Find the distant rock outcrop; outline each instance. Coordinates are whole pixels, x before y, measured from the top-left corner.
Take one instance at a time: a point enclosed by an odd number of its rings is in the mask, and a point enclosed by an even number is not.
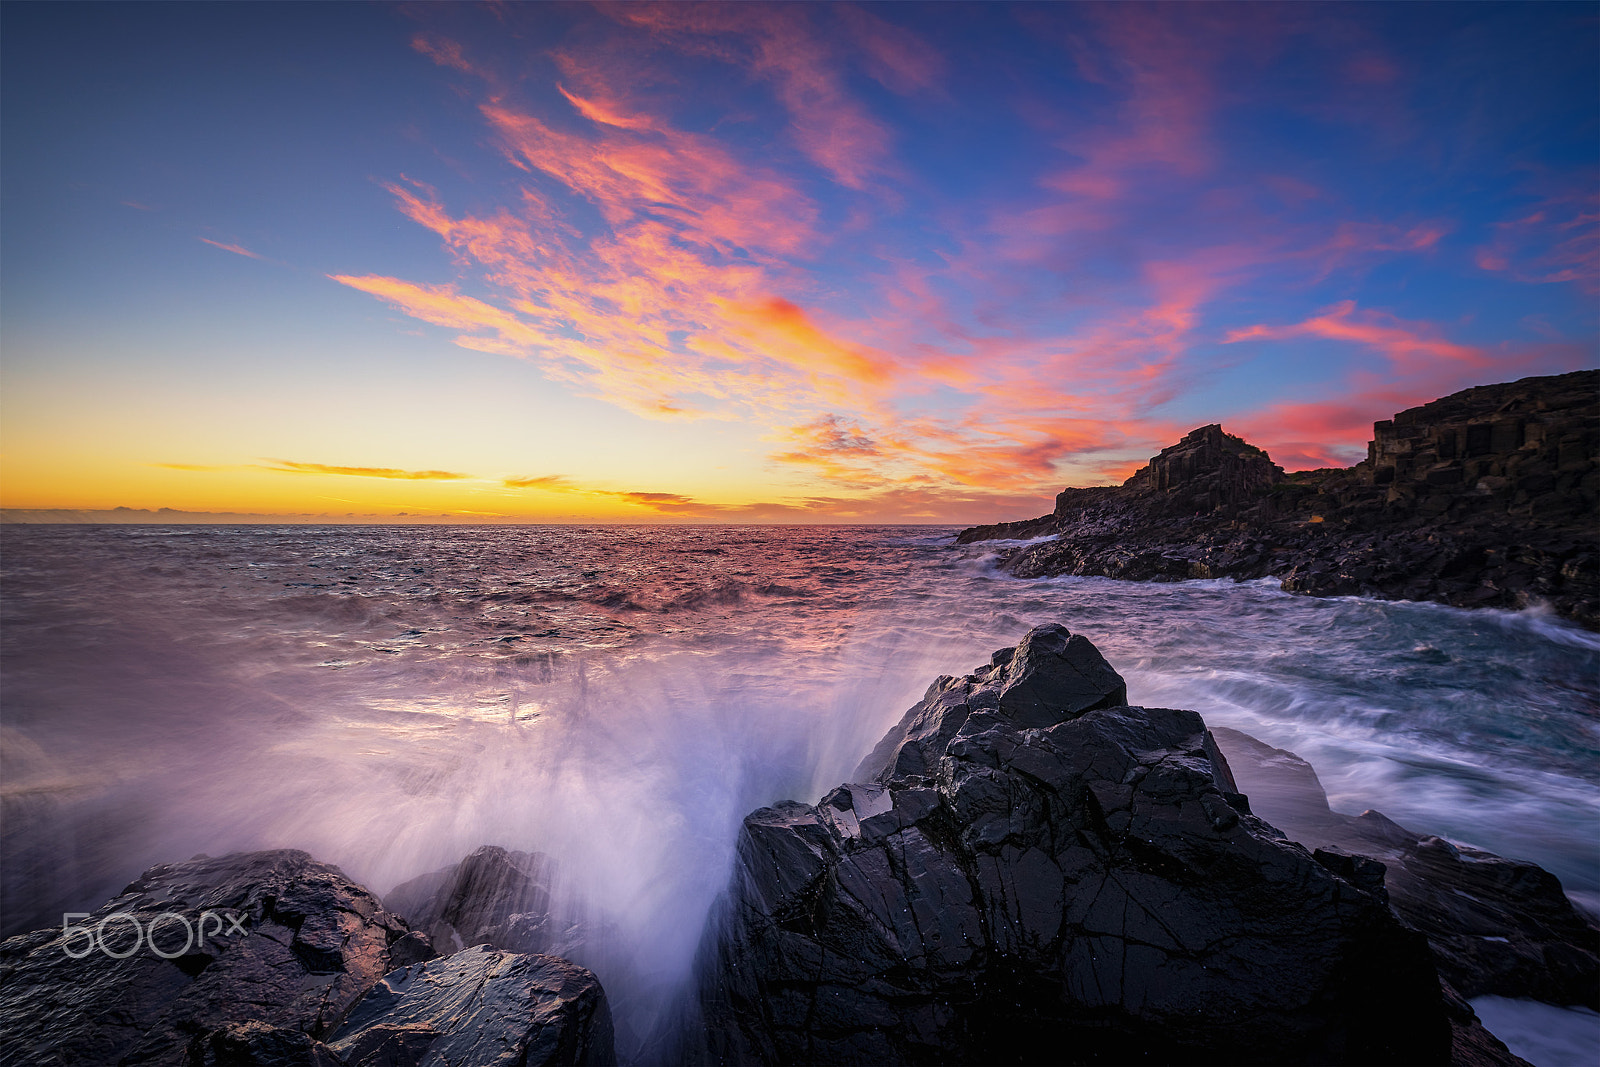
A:
[[[966,529],[957,541],[1052,538],[1046,542],[1003,550],[1006,568],[1023,577],[1081,573],[1136,580],[1276,577],[1292,593],[1434,600],[1461,606],[1523,607],[1538,601],[1591,628],[1600,628],[1600,370],[1472,388],[1376,423],[1367,459],[1353,467],[1284,474],[1262,451],[1212,425],[1196,429],[1118,487],[1066,488],[1048,517]]]
[[[1126,483],[1128,487],[1167,494],[1167,500],[1173,509],[1183,511],[1213,511],[1220,508],[1233,508],[1254,503],[1262,491],[1284,479],[1283,469],[1273,463],[1265,452],[1223,431],[1220,425],[1213,424],[1193,430],[1177,444],[1162,451]]]
[[[756,812],[745,821],[732,888],[707,964],[702,996],[710,1061],[721,1063],[1180,1062],[1446,1063],[1452,1046],[1447,1010],[1425,939],[1394,919],[1369,868],[1314,856],[1251,814],[1206,726],[1194,712],[1128,707],[1122,680],[1087,641],[1053,625],[1039,628],[965,678],[940,678],[860,769],[869,780],[841,786],[813,807],[792,802]]]

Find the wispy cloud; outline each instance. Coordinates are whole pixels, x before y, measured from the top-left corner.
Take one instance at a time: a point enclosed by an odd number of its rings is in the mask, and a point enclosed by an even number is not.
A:
[[[1252,340],[1315,337],[1356,343],[1378,352],[1402,374],[1414,374],[1441,360],[1479,367],[1492,363],[1491,355],[1480,347],[1452,342],[1444,338],[1437,327],[1428,323],[1407,322],[1385,312],[1374,310],[1359,310],[1354,301],[1348,300],[1337,304],[1318,315],[1299,323],[1280,326],[1256,325],[1232,330],[1224,337],[1227,344]]]
[[[237,465],[212,465],[177,463],[149,463],[145,465],[156,468],[190,472],[201,472],[208,473],[229,472],[244,469]]]
[[[254,259],[260,260],[264,257],[248,249],[236,244],[221,242],[200,236],[198,240],[214,247],[239,255]]]
[[[889,127],[873,115],[848,91],[837,47],[820,33],[814,22],[819,11],[802,5],[722,4],[687,5],[635,4],[607,7],[612,17],[646,29],[662,41],[687,51],[733,62],[768,82],[790,116],[790,135],[801,150],[840,185],[859,190],[875,179],[895,172],[890,149],[893,137]],[[929,78],[928,60],[879,19],[872,52],[878,69],[892,80]]]
[[[560,475],[547,475],[543,476],[517,477],[509,477],[502,480],[502,485],[507,488],[533,488],[551,491],[578,491],[577,487],[567,477]]]
[[[342,466],[271,459],[259,469],[283,473],[315,475],[332,475],[414,481],[431,480],[463,480],[473,478],[470,474],[438,470],[426,470],[414,471],[392,468]]]
[[[1474,262],[1482,270],[1505,274],[1518,281],[1532,284],[1574,283],[1590,294],[1600,293],[1600,196],[1591,180],[1586,188],[1545,193],[1534,205],[1511,218],[1494,224],[1491,239],[1474,251]]]

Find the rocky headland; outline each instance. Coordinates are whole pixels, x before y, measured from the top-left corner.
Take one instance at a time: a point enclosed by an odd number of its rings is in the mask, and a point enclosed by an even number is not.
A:
[[[1331,811],[1313,769],[1298,757],[1180,710],[1131,706],[1125,681],[1086,638],[1047,624],[963,677],[939,677],[844,783],[813,805],[786,801],[745,818],[728,887],[707,923],[687,1006],[665,1032],[629,1039],[636,1064],[1197,1063],[1523,1064],[1479,1023],[1466,999],[1486,993],[1600,1007],[1600,932],[1545,870],[1405,829],[1372,810],[1355,817]],[[90,915],[0,942],[0,1032],[6,1064],[169,1064],[175,1067],[364,1067],[601,1064],[617,1062],[608,997],[595,973],[563,956],[593,960],[620,992],[639,985],[627,956],[594,956],[600,926],[557,916],[549,857],[488,846],[378,897],[330,866],[288,849],[154,866]],[[133,939],[133,922],[154,933],[143,948]],[[173,915],[198,921],[198,942]]]
[[[1352,467],[1285,473],[1265,452],[1214,425],[1198,428],[1156,456],[1122,485],[1064,489],[1046,517],[967,529],[957,542],[1050,539],[1002,549],[1003,567],[1021,577],[1095,575],[1132,580],[1275,577],[1291,593],[1437,601],[1463,607],[1520,608],[1539,603],[1591,629],[1600,629],[1600,371],[1590,370],[1468,389],[1376,423],[1366,459]]]

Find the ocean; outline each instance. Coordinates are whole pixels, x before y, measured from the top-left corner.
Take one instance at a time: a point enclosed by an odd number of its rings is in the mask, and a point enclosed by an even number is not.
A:
[[[1432,604],[1287,596],[1272,581],[1141,584],[1094,578],[1014,579],[995,568],[996,545],[954,546],[954,528],[919,526],[172,526],[12,526],[0,538],[0,718],[4,820],[0,845],[5,933],[57,924],[63,911],[89,911],[150,864],[241,849],[297,847],[380,892],[489,843],[551,855],[560,867],[557,907],[590,918],[609,940],[607,984],[624,1044],[649,1031],[685,982],[709,907],[726,881],[739,822],[752,809],[787,798],[810,802],[841,781],[937,675],[965,673],[1039,623],[1059,622],[1091,639],[1126,680],[1132,704],[1188,708],[1311,760],[1338,811],[1377,809],[1405,826],[1546,866],[1591,911],[1600,897],[1600,638],[1540,612],[1465,611]]]

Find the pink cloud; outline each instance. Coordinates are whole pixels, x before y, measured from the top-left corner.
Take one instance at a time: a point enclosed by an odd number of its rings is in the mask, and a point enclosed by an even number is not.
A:
[[[916,33],[857,6],[842,3],[831,9],[844,24],[851,42],[866,56],[866,67],[871,76],[893,92],[906,95],[937,89],[946,76],[948,66],[943,56]]]
[[[1372,310],[1359,311],[1354,301],[1341,302],[1319,315],[1296,324],[1281,326],[1254,325],[1230,331],[1224,339],[1227,344],[1250,340],[1279,340],[1309,337],[1346,341],[1362,345],[1381,354],[1401,374],[1414,374],[1441,360],[1481,368],[1492,363],[1491,355],[1482,349],[1449,341],[1440,336],[1438,328],[1428,323],[1406,322],[1386,313]]]
[[[1491,241],[1475,250],[1474,261],[1481,270],[1505,273],[1517,281],[1533,284],[1572,283],[1588,294],[1600,293],[1600,196],[1590,188],[1576,191],[1565,190],[1546,194],[1534,209],[1495,224]]]
[[[702,5],[635,4],[606,8],[612,17],[648,30],[664,43],[740,64],[769,83],[791,117],[790,133],[799,149],[838,183],[852,189],[864,189],[871,179],[894,172],[890,157],[891,132],[847,92],[838,48],[815,31],[811,8],[758,4]],[[918,69],[916,53],[884,23],[877,58],[890,78],[902,78]]]
[[[202,237],[197,240],[217,248],[239,255],[254,259],[260,260],[264,257],[239,245],[221,242]]]

